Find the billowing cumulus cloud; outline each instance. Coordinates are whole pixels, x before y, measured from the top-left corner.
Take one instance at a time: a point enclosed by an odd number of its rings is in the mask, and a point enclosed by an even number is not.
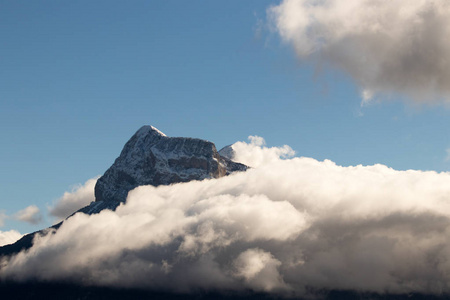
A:
[[[395,0],[283,0],[280,4],[269,8],[268,13],[272,25],[286,43],[292,44],[301,60],[315,62],[319,68],[330,66],[346,72],[360,87],[363,101],[370,101],[373,97],[382,96],[401,95],[420,103],[450,102],[450,42],[448,38],[450,31],[450,3],[445,0],[417,0],[413,1]]]
[[[37,224],[41,222],[42,220],[42,216],[38,207],[34,205],[31,205],[22,210],[21,210],[14,215],[14,218],[20,221],[26,222],[32,224]]]
[[[72,214],[79,209],[90,204],[91,202],[95,200],[94,191],[95,185],[97,181],[98,176],[88,180],[82,185],[78,185],[73,188],[71,192],[65,192],[62,197],[57,200],[53,205],[49,207],[49,213],[59,221],[64,219]]]
[[[266,142],[262,137],[256,136],[248,136],[250,143],[241,142],[237,142],[231,146],[233,150],[232,160],[248,165],[252,167],[258,167],[262,165],[277,161],[281,158],[284,159],[293,157],[295,155],[295,151],[290,147],[286,145],[279,147],[266,147]]]
[[[2,246],[14,243],[22,237],[22,234],[15,230],[12,230],[8,231],[0,231],[0,246]]]
[[[217,179],[191,182],[159,187],[141,186],[130,192],[126,204],[119,206],[115,212],[106,210],[96,215],[77,214],[66,220],[55,233],[37,237],[32,248],[13,257],[0,269],[0,278],[57,280],[66,279],[85,284],[107,285],[187,292],[201,290],[258,291],[288,295],[303,295],[324,289],[348,289],[360,291],[399,293],[421,292],[426,293],[450,292],[450,174],[418,171],[397,171],[383,165],[342,167],[328,160],[320,161],[310,158],[271,159],[245,172]],[[237,156],[244,154],[236,147]],[[250,142],[248,149],[256,146]]]

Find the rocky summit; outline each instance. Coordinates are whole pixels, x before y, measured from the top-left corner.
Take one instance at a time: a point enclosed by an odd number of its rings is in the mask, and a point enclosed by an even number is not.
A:
[[[141,185],[151,185],[155,186],[222,177],[234,172],[247,170],[248,166],[231,161],[230,155],[221,155],[212,142],[196,138],[174,137],[169,137],[154,127],[146,125],[140,128],[125,145],[119,156],[114,163],[97,182],[95,188],[95,200],[96,201],[78,211],[88,214],[97,213],[105,209],[114,209],[126,200],[129,191]],[[220,151],[230,154],[232,150],[229,145]]]
[[[247,166],[234,162],[227,158],[220,155],[213,143],[202,139],[177,137],[168,137],[153,126],[142,126],[125,145],[120,155],[113,164],[97,182],[95,189],[95,196],[96,202],[102,201],[111,202],[124,202],[129,191],[140,185],[151,185],[155,186],[213,178],[225,176],[235,171],[245,171]]]

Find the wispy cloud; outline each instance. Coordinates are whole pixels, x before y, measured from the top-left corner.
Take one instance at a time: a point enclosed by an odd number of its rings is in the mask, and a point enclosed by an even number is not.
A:
[[[450,161],[450,148],[447,148],[446,150],[446,154],[445,161],[448,162]]]
[[[79,209],[90,204],[91,202],[95,200],[94,191],[95,185],[97,181],[98,176],[88,180],[82,185],[78,185],[73,188],[71,192],[65,192],[62,197],[57,200],[50,206],[48,208],[50,215],[54,217],[59,221],[64,219]]]
[[[14,213],[14,218],[20,221],[26,222],[32,224],[37,224],[41,222],[42,220],[42,216],[40,210],[37,206],[33,205],[31,205],[22,210],[21,210],[15,214]]]
[[[268,13],[271,24],[285,42],[293,46],[301,60],[314,62],[321,67],[327,66],[339,69],[351,76],[361,90],[362,103],[366,104],[377,95],[386,100],[392,95],[401,95],[407,100],[412,100],[416,103],[429,103],[450,102],[450,42],[448,38],[450,31],[450,3],[445,0],[418,0],[414,1],[394,0],[389,1],[377,0],[326,0],[322,1],[308,0],[286,0],[269,8]]]
[[[9,217],[2,211],[0,211],[0,227],[4,226],[5,220]]]

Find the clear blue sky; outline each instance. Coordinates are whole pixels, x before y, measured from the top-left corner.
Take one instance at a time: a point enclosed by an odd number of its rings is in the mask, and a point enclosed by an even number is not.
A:
[[[142,125],[151,123],[169,136],[186,136],[203,138],[215,142],[218,148],[253,135],[263,136],[269,146],[289,145],[301,156],[332,160],[341,165],[372,164],[381,163],[397,169],[449,171],[450,163],[445,161],[450,142],[447,130],[450,126],[449,110],[438,107],[410,107],[394,99],[360,108],[359,89],[343,73],[317,75],[312,67],[298,62],[292,50],[265,27],[267,6],[279,2],[261,0],[231,1],[4,1],[0,1],[0,209],[10,215],[34,203],[43,211],[73,185],[103,173],[119,154],[125,142]],[[41,228],[49,222],[33,226],[8,220],[2,230],[13,228],[26,232]]]

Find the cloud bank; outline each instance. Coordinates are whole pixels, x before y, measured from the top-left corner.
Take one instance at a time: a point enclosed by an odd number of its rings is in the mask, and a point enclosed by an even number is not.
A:
[[[419,103],[428,103],[449,102],[450,90],[450,42],[448,38],[450,31],[450,3],[445,0],[417,0],[413,1],[395,0],[284,0],[278,5],[268,8],[268,16],[273,27],[285,42],[293,46],[299,58],[303,61],[314,61],[318,67],[329,66],[339,69],[348,74],[360,88],[363,101],[370,101],[373,97],[382,96],[400,95]]]
[[[302,157],[272,160],[271,148],[260,148],[264,163],[243,173],[239,173],[218,179],[191,182],[159,187],[141,186],[130,192],[126,203],[113,212],[108,210],[90,216],[79,213],[66,220],[57,232],[36,238],[32,248],[13,257],[1,267],[0,278],[56,280],[64,279],[86,284],[143,288],[184,292],[207,290],[247,291],[251,290],[288,295],[308,295],[322,289],[347,289],[361,291],[399,293],[419,292],[437,294],[450,292],[450,174],[418,171],[397,171],[383,165],[342,167],[328,160],[323,161]],[[257,146],[253,143],[249,143],[247,149]],[[239,158],[239,147],[233,148]]]
[[[73,188],[71,192],[65,192],[62,197],[57,200],[54,204],[49,207],[49,213],[59,221],[63,220],[72,214],[76,211],[88,205],[95,200],[94,191],[95,185],[99,177],[97,177],[87,180],[83,185],[79,185]]]

